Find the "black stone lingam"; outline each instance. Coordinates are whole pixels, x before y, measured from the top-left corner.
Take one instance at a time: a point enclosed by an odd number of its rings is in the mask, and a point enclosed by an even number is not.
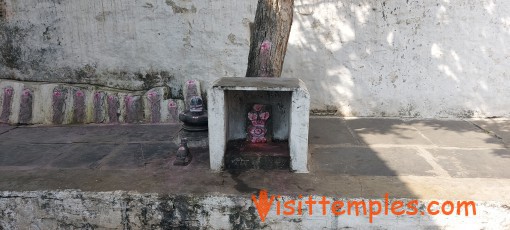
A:
[[[191,162],[192,158],[188,145],[188,140],[196,144],[196,142],[202,140],[207,137],[208,123],[208,118],[207,113],[204,109],[204,105],[203,101],[201,97],[195,94],[194,96],[186,97],[190,99],[189,100],[188,108],[184,112],[179,114],[179,120],[183,122],[182,128],[184,129],[179,132],[179,137],[181,141],[179,148],[177,152],[175,162],[174,160],[174,165],[179,166],[186,166]],[[196,86],[196,85],[190,83],[190,86]]]
[[[206,131],[208,128],[208,117],[206,112],[203,107],[203,99],[199,96],[193,96],[190,100],[189,109],[179,114],[179,120],[183,122],[183,129],[187,131]]]

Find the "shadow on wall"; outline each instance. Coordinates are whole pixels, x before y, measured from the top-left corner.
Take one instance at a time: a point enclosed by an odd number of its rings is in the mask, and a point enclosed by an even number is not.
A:
[[[506,13],[510,7],[510,3],[488,0],[477,2],[431,1],[384,1],[366,0],[360,1],[296,0],[294,22],[289,43],[282,77],[300,77],[307,83],[312,96],[312,110],[337,110],[338,114],[346,116],[382,116],[447,118],[509,116],[510,110],[508,84],[508,75],[504,65],[510,57],[505,43],[510,42],[510,16]]]

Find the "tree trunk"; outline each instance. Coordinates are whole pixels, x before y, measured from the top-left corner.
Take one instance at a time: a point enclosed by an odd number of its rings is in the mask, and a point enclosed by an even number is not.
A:
[[[255,21],[251,28],[251,38],[246,77],[280,77],[286,51],[293,18],[293,10],[294,0],[259,0],[255,17]]]

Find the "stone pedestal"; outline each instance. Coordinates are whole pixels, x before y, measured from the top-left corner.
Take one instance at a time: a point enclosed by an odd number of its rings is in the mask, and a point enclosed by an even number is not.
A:
[[[206,131],[193,131],[195,132],[189,131],[185,131],[187,130],[181,129],[176,138],[175,137],[173,142],[177,145],[179,144],[181,139],[186,138],[188,142],[188,147],[191,148],[207,148],[208,146],[208,132]]]
[[[287,143],[284,149],[288,149],[288,154],[290,158],[290,169],[295,172],[308,173],[308,137],[309,117],[310,97],[305,85],[301,80],[292,78],[222,78],[214,82],[208,93],[209,133],[210,164],[212,170],[218,171],[225,168],[225,154],[227,150],[227,143],[247,139],[246,124],[248,106],[258,103],[268,105],[272,108],[271,116],[272,122],[271,133],[272,139],[276,142]],[[256,154],[248,153],[242,160],[248,160],[252,158],[263,159],[264,147],[256,147],[254,152],[261,152]],[[279,157],[285,155],[278,152],[273,155]]]

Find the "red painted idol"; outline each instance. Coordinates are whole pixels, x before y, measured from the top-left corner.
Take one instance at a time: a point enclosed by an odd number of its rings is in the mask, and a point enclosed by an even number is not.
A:
[[[255,104],[250,112],[248,112],[248,117],[250,124],[247,129],[248,133],[248,141],[252,143],[265,143],[268,141],[266,137],[267,131],[268,131],[266,123],[270,116],[270,113],[266,110],[266,106],[261,104]]]

